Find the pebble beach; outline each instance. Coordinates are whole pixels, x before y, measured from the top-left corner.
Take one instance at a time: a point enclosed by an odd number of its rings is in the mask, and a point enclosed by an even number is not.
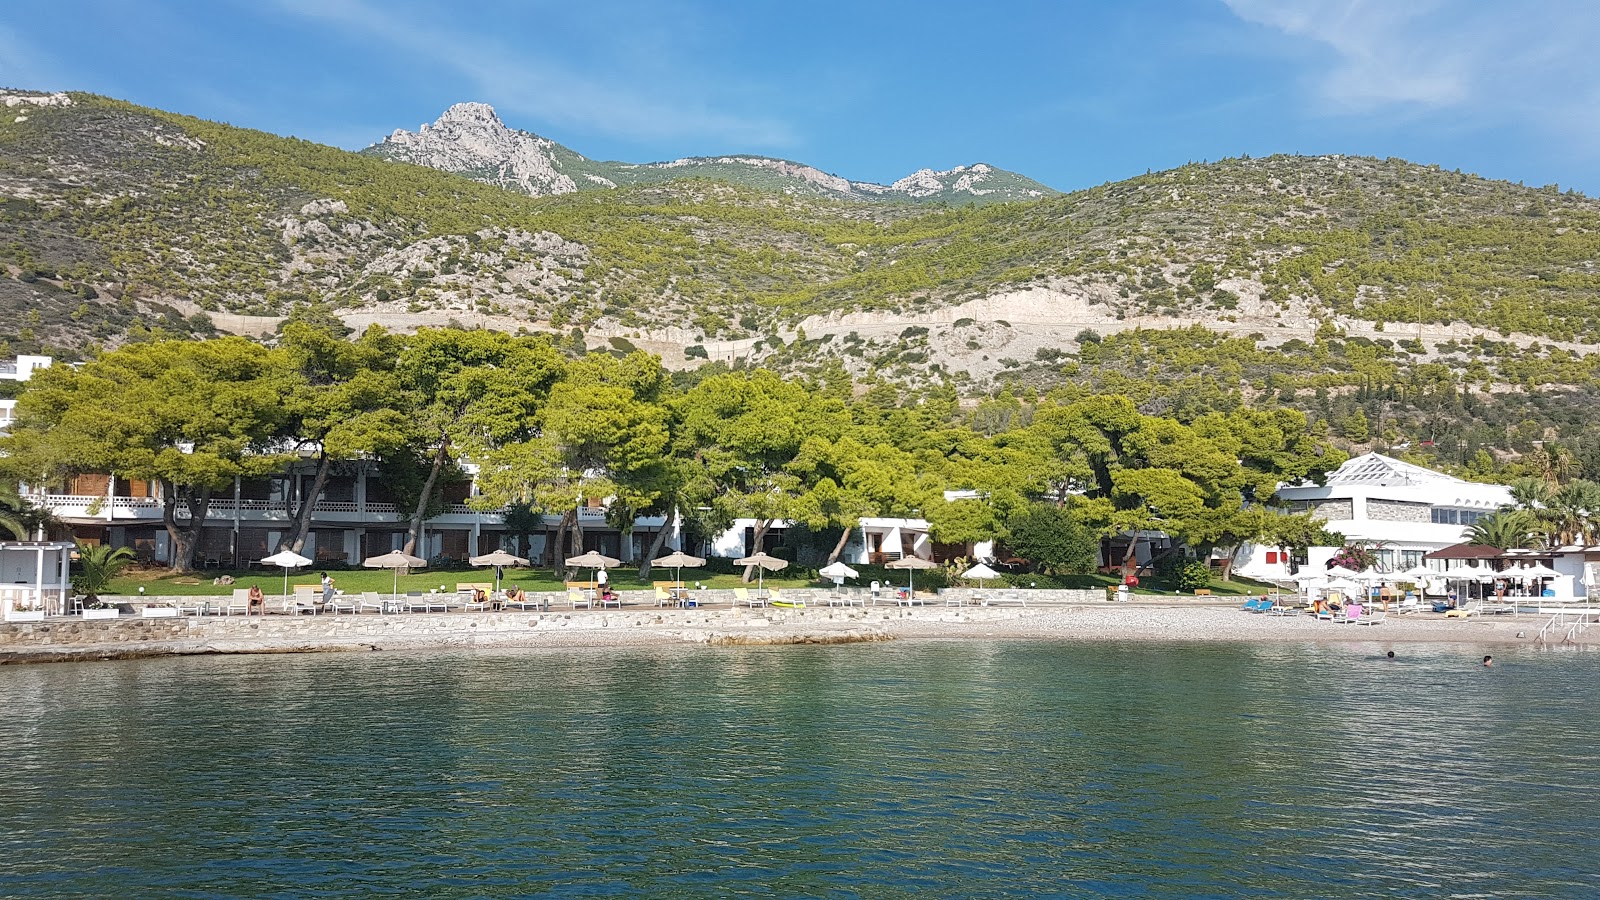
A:
[[[780,609],[644,609],[338,616],[272,616],[93,621],[69,619],[0,626],[0,663],[109,659],[188,654],[281,653],[500,647],[561,648],[679,644],[726,645],[842,643],[929,639],[1015,639],[1072,641],[1369,643],[1447,642],[1488,647],[1592,645],[1600,629],[1572,633],[1557,628],[1540,635],[1548,616],[1449,618],[1433,613],[1391,614],[1376,625],[1330,623],[1303,614],[1282,616],[1244,612],[1235,606],[1128,604],[1071,604],[1037,607],[875,607]]]

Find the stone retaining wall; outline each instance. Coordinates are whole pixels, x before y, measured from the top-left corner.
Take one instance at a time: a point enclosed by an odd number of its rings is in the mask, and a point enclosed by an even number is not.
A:
[[[134,617],[86,621],[73,617],[52,618],[41,623],[0,623],[0,663],[10,656],[31,656],[27,651],[115,647],[129,655],[138,655],[141,645],[153,653],[246,648],[281,649],[296,648],[313,649],[376,644],[437,643],[442,645],[471,644],[477,636],[493,637],[548,632],[643,629],[686,632],[751,631],[779,625],[789,629],[866,629],[901,618],[956,622],[1013,619],[1025,612],[1017,608],[928,606],[911,608],[875,607],[784,609],[639,609],[579,611],[368,614],[361,615],[186,617],[154,619]]]

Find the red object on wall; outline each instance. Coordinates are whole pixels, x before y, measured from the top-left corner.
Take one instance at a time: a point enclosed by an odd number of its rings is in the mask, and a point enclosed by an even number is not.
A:
[[[1137,576],[1131,574],[1124,577],[1124,583],[1131,587],[1139,585],[1139,580]]]
[[[1265,555],[1265,562],[1268,564],[1275,564],[1279,562],[1279,551],[1267,551]]]

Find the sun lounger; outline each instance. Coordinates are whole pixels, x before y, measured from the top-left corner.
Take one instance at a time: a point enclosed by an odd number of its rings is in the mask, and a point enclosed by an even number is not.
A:
[[[502,604],[504,608],[515,608],[521,610],[541,610],[545,608],[544,602],[540,599],[534,596],[523,593],[522,599],[516,600],[505,599]]]
[[[1241,608],[1244,611],[1255,613],[1263,611],[1262,604],[1264,603],[1270,607],[1270,601],[1262,600],[1253,597],[1249,597],[1243,604]]]
[[[586,608],[593,608],[593,597],[587,591],[578,589],[569,589],[567,592],[567,597],[573,609],[577,609],[580,605]]]
[[[1355,624],[1368,626],[1382,624],[1387,615],[1386,611],[1381,609],[1365,611]]]
[[[761,596],[760,592],[752,592],[747,588],[734,588],[735,600],[734,606],[738,606],[742,603],[752,608],[764,606],[766,602],[765,597]]]
[[[370,610],[383,614],[387,613],[390,609],[392,601],[386,601],[376,592],[364,592],[356,610],[362,612]]]
[[[424,594],[420,592],[409,592],[406,597],[405,606],[406,610],[412,612],[448,612],[448,604],[444,596],[437,594]]]
[[[358,613],[358,606],[356,601],[347,596],[334,596],[336,597],[324,605],[324,612],[331,614],[337,614],[343,612],[354,614]]]

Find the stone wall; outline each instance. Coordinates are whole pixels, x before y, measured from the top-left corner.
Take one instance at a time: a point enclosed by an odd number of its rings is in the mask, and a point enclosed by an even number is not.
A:
[[[1314,502],[1310,503],[1310,510],[1315,517],[1331,521],[1347,521],[1353,519],[1353,501],[1349,499],[1332,499]]]
[[[1430,504],[1376,499],[1367,499],[1367,516],[1369,520],[1419,523],[1426,524],[1431,522],[1431,509]]]

